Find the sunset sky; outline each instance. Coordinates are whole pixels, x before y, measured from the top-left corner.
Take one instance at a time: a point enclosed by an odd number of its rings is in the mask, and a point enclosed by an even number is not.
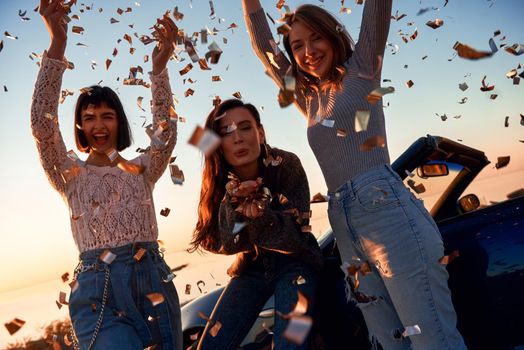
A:
[[[139,86],[123,86],[122,81],[128,76],[130,66],[142,65],[144,72],[151,70],[151,62],[143,63],[143,56],[152,54],[153,44],[144,46],[132,33],[149,34],[156,18],[176,6],[186,16],[176,24],[188,34],[216,27],[217,35],[208,37],[209,43],[216,41],[223,51],[220,61],[208,71],[199,70],[198,64],[184,77],[177,73],[191,61],[185,52],[180,53],[183,62],[172,61],[168,64],[173,91],[179,102],[175,109],[188,121],[179,125],[178,143],[173,154],[186,179],[184,186],[174,185],[167,172],[157,183],[154,194],[157,213],[166,206],[172,210],[168,217],[158,216],[160,235],[169,253],[186,249],[195,223],[202,161],[201,153],[186,142],[197,124],[201,126],[212,107],[212,99],[216,94],[224,100],[239,90],[244,101],[253,103],[260,111],[270,145],[294,152],[300,157],[309,177],[312,194],[327,191],[320,172],[306,139],[306,122],[294,107],[279,108],[276,98],[278,89],[265,74],[262,65],[252,51],[245,27],[239,0],[214,1],[215,17],[211,18],[208,0],[159,1],[92,1],[87,2],[94,7],[81,13],[80,2],[72,11],[81,17],[69,23],[86,29],[81,36],[70,32],[66,57],[75,64],[75,69],[66,71],[62,88],[76,91],[59,107],[59,120],[66,147],[74,150],[73,129],[73,109],[79,88],[101,82],[118,91],[132,125],[134,144],[122,155],[129,159],[137,156],[136,147],[146,148],[149,140],[142,127],[144,119],[150,122],[150,90]],[[497,156],[511,155],[511,163],[501,170],[488,169],[486,177],[524,170],[524,129],[519,114],[524,114],[524,79],[516,86],[505,74],[524,62],[524,55],[514,56],[501,49],[490,58],[472,61],[456,57],[452,46],[458,41],[482,51],[490,51],[488,41],[498,29],[502,33],[494,38],[496,44],[524,44],[522,18],[524,3],[520,0],[450,0],[444,8],[444,0],[394,1],[393,11],[408,16],[392,22],[384,62],[382,78],[392,80],[382,86],[395,86],[396,92],[384,97],[388,142],[392,161],[417,138],[429,134],[444,136],[484,151],[495,164]],[[3,48],[0,54],[0,104],[2,112],[0,133],[2,169],[0,173],[0,248],[0,293],[57,278],[74,267],[78,254],[71,235],[67,208],[61,198],[50,186],[40,165],[29,123],[29,112],[38,59],[30,60],[31,53],[41,54],[49,42],[48,34],[42,21],[34,10],[38,1],[1,0],[0,18]],[[338,15],[356,41],[363,7],[347,0],[345,4],[352,12]],[[333,0],[310,1],[338,14],[341,2]],[[275,19],[280,17],[274,1],[262,1],[267,12]],[[483,76],[489,84],[496,86],[492,92],[480,92]],[[437,29],[430,28],[425,22],[441,18],[445,24]],[[202,58],[207,51],[207,46],[199,42],[195,49]],[[404,44],[399,31],[409,38],[417,29],[418,37]],[[145,113],[137,105],[138,96],[144,97]],[[133,37],[132,46],[125,40],[117,43],[127,33]],[[325,217],[324,209],[313,208],[317,217]],[[222,82],[211,82],[211,75],[221,75]],[[104,69],[106,58],[113,59],[109,70]],[[188,87],[195,91],[193,96],[183,97]],[[458,87],[464,81],[470,88],[463,92]],[[302,2],[286,1],[292,9]],[[133,10],[119,15],[116,8]],[[415,83],[410,89],[405,84],[409,79]],[[509,127],[504,127],[505,116],[509,116]],[[29,20],[22,20],[18,10],[25,14]],[[435,114],[449,116],[444,122]],[[110,18],[116,18],[120,23],[110,24]],[[191,78],[195,83],[183,82],[183,78]],[[112,57],[113,49],[118,48],[118,56]],[[10,39],[4,31],[19,39]],[[135,54],[130,54],[130,47],[136,48]],[[490,99],[490,94],[497,94],[497,99]],[[227,30],[234,23],[239,27]],[[466,103],[458,104],[466,96]]]

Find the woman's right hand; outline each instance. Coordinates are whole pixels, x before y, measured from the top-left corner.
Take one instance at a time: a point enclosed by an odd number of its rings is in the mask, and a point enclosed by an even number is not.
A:
[[[54,59],[63,59],[67,42],[67,22],[65,16],[70,11],[71,2],[67,4],[64,4],[64,0],[40,0],[39,12],[48,30],[51,41],[48,51],[47,56]]]

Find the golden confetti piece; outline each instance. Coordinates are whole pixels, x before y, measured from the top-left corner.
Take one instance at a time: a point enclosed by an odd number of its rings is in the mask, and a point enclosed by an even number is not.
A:
[[[190,39],[186,37],[184,41],[185,50],[188,54],[189,55],[192,62],[195,63],[199,61],[199,58],[193,45],[193,44]]]
[[[208,129],[204,129],[197,125],[192,135],[188,141],[188,143],[193,145],[203,152],[206,156],[210,154],[215,151],[215,149],[219,146],[221,141],[219,136],[212,130]]]
[[[212,76],[212,82],[217,82],[222,81],[221,77],[218,75],[214,75],[216,76]]]
[[[111,163],[115,161],[119,156],[119,154],[117,150],[113,148],[112,148],[110,149],[109,149],[105,152]]]
[[[179,73],[181,76],[184,75],[190,71],[193,67],[194,66],[190,63],[188,63],[183,69],[179,71]]]
[[[205,55],[206,60],[210,62],[212,64],[217,64],[221,56],[222,52],[222,51],[216,42],[212,42],[208,47],[208,51]]]
[[[370,111],[368,110],[357,110],[355,116],[355,131],[357,132],[366,131],[368,126],[370,115]]]
[[[415,29],[414,33],[410,36],[410,40],[413,40],[411,41],[415,40],[418,35],[418,29]]]
[[[174,164],[170,164],[169,166],[171,177],[172,180],[175,185],[182,185],[185,180],[183,172],[179,169],[178,165]]]
[[[447,265],[453,261],[453,260],[459,256],[459,252],[458,250],[454,250],[448,255],[446,255],[442,257],[438,260],[439,263],[443,265]]]
[[[161,209],[160,214],[161,215],[165,217],[167,217],[169,214],[171,210],[170,209],[166,207],[167,208]]]
[[[184,14],[178,11],[178,6],[174,6],[176,7],[173,10],[173,19],[174,17],[175,21],[179,21],[183,19],[184,15]]]
[[[63,305],[58,301],[55,301],[56,304],[59,310],[61,309]]]
[[[5,31],[4,33],[4,37],[5,36],[10,39],[15,40],[19,39],[18,38],[17,36],[14,36],[9,33],[10,32]]]
[[[84,28],[80,26],[73,26],[72,28],[72,32],[76,34],[82,35],[84,31]]]
[[[191,286],[192,288],[191,284],[186,284],[185,289],[185,294],[188,295],[191,293]]]
[[[164,302],[165,299],[164,298],[163,294],[159,293],[150,293],[145,296],[151,301],[151,302],[153,306],[156,306]]]
[[[113,253],[108,249],[107,249],[103,251],[103,253],[98,258],[106,264],[109,265],[116,259],[117,255]]]
[[[214,325],[213,325],[209,331],[209,332],[212,337],[216,337],[218,333],[221,328],[222,325],[220,321],[216,321]]]
[[[404,333],[403,331],[402,336],[404,337],[408,337],[414,335],[421,334],[421,330],[419,326],[417,325],[413,325],[415,326],[411,326],[405,327]]]
[[[306,281],[304,277],[300,275],[296,277],[293,281],[294,284],[298,285],[302,285],[306,283]]]
[[[409,88],[411,88],[414,84],[415,83],[411,80],[409,80],[406,82],[406,86]]]
[[[277,28],[277,33],[284,36],[288,35],[291,30],[291,27],[286,23],[284,23],[278,27]]]
[[[291,316],[287,327],[283,335],[284,338],[293,343],[299,345],[303,343],[307,337],[311,328],[312,324],[312,317],[302,314]]]
[[[457,41],[452,48],[456,50],[459,57],[467,59],[474,60],[490,57],[493,55],[493,52],[484,52],[478,51],[475,49],[467,45],[461,43]]]
[[[274,54],[270,52],[266,52],[266,54],[269,60],[270,64],[271,64],[278,69],[280,69],[280,66],[276,63],[275,59],[275,55]]]
[[[97,307],[96,303],[92,303],[91,305],[91,309],[92,313],[95,313],[97,309]]]
[[[4,40],[0,40],[0,52],[1,52],[4,46],[3,41]]]
[[[200,60],[199,58],[199,65],[201,70],[211,70],[211,67],[210,69],[205,58],[201,58]]]
[[[418,184],[413,180],[412,179],[408,179],[406,182],[411,189],[412,189],[418,194],[424,193],[426,190],[423,184],[422,183]]]
[[[391,87],[380,87],[375,89],[368,94],[367,97],[368,102],[373,105],[380,100],[383,96],[387,94],[392,93],[395,91],[394,87],[390,86]]]
[[[505,127],[509,127],[509,116],[506,116],[505,119],[504,125]]]
[[[317,203],[328,202],[329,198],[328,196],[324,195],[323,196],[320,192],[316,194],[312,197],[310,203]]]
[[[145,110],[142,106],[143,98],[144,97],[140,96],[138,97],[137,98],[137,105],[141,110],[145,112]]]
[[[240,92],[238,91],[234,93],[231,95],[238,99],[242,99],[242,96]]]
[[[123,39],[127,41],[128,41],[129,44],[132,45],[132,38],[129,34],[125,33],[127,34],[124,34]]]
[[[69,304],[66,299],[67,298],[67,294],[64,292],[60,291],[59,294],[59,302],[63,305],[67,305]]]
[[[484,92],[491,91],[493,90],[495,86],[493,85],[490,86],[490,85],[485,82],[487,76],[484,76],[481,82],[482,86],[481,85],[480,90]]]
[[[518,74],[517,69],[513,69],[511,70],[506,73],[506,77],[509,78],[513,78]]]
[[[524,45],[520,44],[515,44],[509,47],[505,47],[505,51],[511,54],[518,56],[522,55],[524,52]]]
[[[138,262],[138,261],[142,261],[141,260],[147,251],[147,250],[143,248],[139,248],[137,252],[134,254],[133,259]]]
[[[9,322],[4,324],[4,325],[9,333],[11,335],[12,335],[18,331],[25,323],[26,322],[18,318],[14,318],[13,320]]]
[[[497,157],[497,161],[496,166],[495,164],[496,169],[504,168],[505,167],[509,164],[510,160],[510,156],[499,156],[501,157]]]
[[[79,284],[77,280],[75,279],[73,279],[69,284],[70,290],[71,288],[71,293],[73,293],[79,288]]]
[[[338,129],[337,127],[336,132],[337,137],[346,137],[347,135],[347,131],[343,129]]]
[[[403,18],[406,17],[406,14],[404,14],[398,15],[398,9],[393,17],[393,15],[392,14],[391,19],[395,19],[393,20],[398,21]]]
[[[347,15],[351,14],[352,10],[349,8],[345,7],[341,7],[339,11],[339,13],[343,14],[344,13],[349,14]]]
[[[469,97],[465,97],[463,98],[459,101],[457,102],[460,104],[465,104],[467,102],[468,98]]]
[[[145,63],[149,61],[149,55],[144,55],[143,62],[144,60],[144,64]]]
[[[65,272],[65,273],[61,275],[61,279],[63,283],[64,281],[64,283],[68,281],[69,279],[69,272]]]
[[[186,97],[191,96],[194,94],[194,90],[190,88],[188,88],[184,93],[185,98]]]
[[[386,141],[383,136],[377,135],[367,138],[360,146],[360,150],[363,151],[371,151],[373,148],[378,147],[383,147],[386,145]]]
[[[444,24],[444,21],[442,19],[438,19],[438,18],[433,21],[430,21],[426,22],[426,25],[434,29],[436,29],[440,27]]]
[[[497,94],[491,94],[490,97],[491,100],[495,100],[498,96]]]
[[[112,24],[119,23],[120,21],[112,17],[110,20],[111,25]]]

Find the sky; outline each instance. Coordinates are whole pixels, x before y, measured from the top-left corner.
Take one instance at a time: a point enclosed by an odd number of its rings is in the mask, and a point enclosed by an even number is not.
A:
[[[150,90],[140,86],[123,86],[122,82],[128,75],[130,66],[143,66],[145,81],[152,62],[143,63],[144,54],[151,55],[152,44],[145,46],[132,33],[149,34],[156,18],[176,6],[185,17],[176,24],[188,34],[216,27],[217,35],[208,37],[209,43],[216,41],[223,51],[220,61],[208,71],[201,71],[197,65],[183,77],[178,73],[190,60],[186,52],[180,52],[181,62],[171,61],[168,66],[173,91],[179,102],[175,109],[188,121],[179,124],[178,142],[173,153],[179,166],[184,172],[186,181],[182,186],[173,184],[167,172],[156,185],[154,199],[157,212],[166,207],[172,209],[168,217],[158,216],[160,236],[168,252],[178,252],[187,248],[195,224],[201,177],[202,157],[198,150],[186,142],[197,125],[202,125],[212,106],[213,97],[229,98],[238,90],[244,100],[259,107],[270,145],[294,152],[300,157],[309,177],[311,193],[326,192],[326,187],[315,159],[307,143],[305,120],[294,107],[279,108],[276,97],[278,89],[264,73],[264,68],[252,51],[243,18],[240,1],[214,1],[215,16],[210,18],[210,3],[204,0],[162,1],[105,1],[93,0],[86,3],[92,10],[78,4],[72,11],[81,18],[70,23],[85,29],[82,35],[70,33],[66,56],[76,67],[65,72],[62,88],[74,91],[59,108],[59,122],[67,149],[75,149],[73,134],[73,107],[80,88],[100,82],[117,90],[132,126],[134,145],[121,154],[128,159],[137,157],[136,148],[149,145],[142,125],[151,121],[149,108]],[[494,38],[496,44],[524,44],[521,15],[524,11],[522,0],[450,0],[444,8],[445,0],[394,1],[392,13],[407,14],[404,18],[392,22],[381,77],[392,80],[382,86],[394,86],[396,91],[384,98],[388,143],[392,161],[418,137],[428,134],[444,136],[484,151],[494,165],[498,156],[511,155],[508,167],[496,170],[489,166],[484,177],[495,177],[524,170],[524,126],[520,122],[524,109],[524,80],[517,86],[505,74],[524,62],[524,55],[514,56],[501,49],[490,58],[473,61],[454,56],[453,44],[458,41],[482,51],[490,51],[488,41],[498,29],[502,33]],[[0,102],[2,126],[0,130],[0,154],[2,165],[0,173],[0,277],[0,293],[58,278],[64,272],[74,269],[78,253],[71,235],[67,207],[48,182],[40,165],[29,123],[31,96],[38,69],[38,58],[30,59],[32,53],[41,54],[49,43],[48,33],[38,14],[33,11],[39,1],[1,0],[0,5],[0,31],[3,48],[0,54]],[[354,38],[358,38],[362,6],[347,0],[345,4],[352,12],[339,14],[340,1],[329,0],[310,2],[325,7],[338,16]],[[265,9],[273,18],[281,17],[273,1],[261,1]],[[444,20],[443,27],[434,30],[424,23],[437,18]],[[320,223],[326,217],[325,208],[313,207],[314,214]],[[488,84],[496,86],[492,92],[479,91],[484,75]],[[199,42],[195,49],[202,58],[207,51],[207,46]],[[405,44],[400,36],[411,36],[417,30],[417,37]],[[144,97],[143,112],[136,103],[139,96]],[[133,37],[132,45],[121,38],[127,33]],[[220,75],[223,81],[211,82],[211,75]],[[470,87],[462,92],[457,85],[466,82]],[[192,96],[183,97],[188,87],[195,91]],[[286,1],[292,9],[303,2]],[[109,69],[104,68],[107,57],[113,60]],[[119,15],[116,8],[133,10]],[[406,85],[408,79],[415,83],[410,89]],[[504,127],[505,117],[509,117],[509,127]],[[438,116],[444,114],[449,117],[445,122]],[[118,51],[117,57],[111,57],[115,47]],[[118,19],[118,23],[110,24],[110,18]],[[4,31],[18,38],[14,41]],[[465,104],[457,103],[467,97]],[[234,23],[236,28],[228,29]]]

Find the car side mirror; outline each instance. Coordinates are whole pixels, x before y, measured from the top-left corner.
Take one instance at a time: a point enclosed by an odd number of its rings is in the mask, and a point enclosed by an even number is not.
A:
[[[464,196],[459,199],[459,206],[462,212],[465,213],[475,210],[480,207],[480,201],[478,197],[474,194],[469,194]]]
[[[445,176],[449,174],[449,169],[447,164],[443,163],[435,163],[433,164],[425,164],[417,168],[417,175],[422,178],[434,177]]]

